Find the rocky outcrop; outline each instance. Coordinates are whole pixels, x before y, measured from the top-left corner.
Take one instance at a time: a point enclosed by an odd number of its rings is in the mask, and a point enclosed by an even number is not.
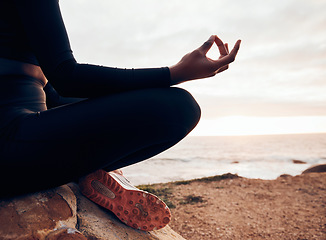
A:
[[[75,196],[68,186],[62,186],[62,187],[48,191],[11,199],[0,202],[0,239],[13,239],[17,240],[24,239],[44,239],[51,232],[61,229],[75,228],[77,222],[76,213],[76,200]]]
[[[300,160],[293,159],[292,162],[295,164],[307,164],[307,162]]]
[[[326,172],[326,164],[321,164],[319,165],[313,166],[309,168],[302,172],[302,174],[311,173],[315,172],[314,173]]]
[[[77,186],[73,184],[69,184],[50,190],[20,197],[4,200],[0,200],[0,240],[83,240],[116,240],[120,239],[163,240],[182,240],[183,238],[172,230],[169,226],[156,231],[147,232],[136,230],[125,225],[109,211],[96,205],[81,194]]]

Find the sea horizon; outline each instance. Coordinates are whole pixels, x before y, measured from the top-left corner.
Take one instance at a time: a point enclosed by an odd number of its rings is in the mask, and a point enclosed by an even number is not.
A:
[[[219,134],[213,135],[191,135],[191,134],[186,137],[234,137],[251,136],[267,136],[284,135],[305,135],[322,134],[326,134],[326,132],[295,132],[293,133],[275,133],[257,134],[249,134],[227,135],[229,134],[223,135],[217,135]]]
[[[179,143],[170,149],[152,158],[125,168],[123,170],[126,177],[130,179],[132,183],[136,185],[143,184],[148,184],[192,179],[213,176],[228,173],[237,174],[242,177],[272,180],[283,174],[297,175],[306,169],[312,166],[326,163],[326,133],[305,133],[301,134],[280,134],[258,135],[234,136],[188,136]]]

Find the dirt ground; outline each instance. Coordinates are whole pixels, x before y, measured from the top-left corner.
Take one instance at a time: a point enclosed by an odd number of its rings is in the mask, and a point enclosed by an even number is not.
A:
[[[173,218],[170,224],[171,228],[188,240],[219,239],[293,239],[297,240],[326,239],[326,173],[310,173],[296,176],[283,176],[273,180],[249,179],[238,177],[232,174],[224,175],[223,179],[217,176],[209,178],[172,183],[144,186],[145,190],[151,191],[165,200],[171,208]]]

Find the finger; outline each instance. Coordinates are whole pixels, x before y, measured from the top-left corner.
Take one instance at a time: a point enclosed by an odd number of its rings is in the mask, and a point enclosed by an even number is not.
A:
[[[226,65],[224,66],[217,71],[217,73],[220,73],[228,69],[229,67],[229,65]]]
[[[225,45],[221,39],[220,39],[216,36],[215,35],[215,39],[214,39],[216,44],[218,47],[220,54],[223,55],[223,56],[228,54],[228,52],[225,46]]]
[[[209,51],[213,44],[214,43],[215,35],[212,35],[202,46],[197,49],[202,52],[204,54],[205,54]]]
[[[238,51],[240,47],[241,40],[238,40],[232,50],[228,55],[223,57],[215,62],[217,63],[215,64],[220,64],[218,65],[222,66],[226,65],[234,61],[238,52]]]
[[[239,50],[241,42],[241,40],[238,40],[234,46],[232,50],[229,54],[229,55],[233,56],[234,60]]]
[[[227,51],[228,55],[229,54],[228,43],[225,43],[225,47]]]

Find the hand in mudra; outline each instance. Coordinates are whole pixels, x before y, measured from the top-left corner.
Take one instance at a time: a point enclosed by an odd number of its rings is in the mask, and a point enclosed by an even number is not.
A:
[[[229,51],[227,42],[225,45],[216,35],[212,35],[202,46],[195,50],[190,53],[186,54],[175,66],[170,67],[171,79],[173,85],[183,82],[196,79],[211,77],[216,75],[216,74],[228,69],[228,65],[234,61],[240,46],[241,40],[238,40],[230,53]],[[220,54],[219,58],[216,61],[205,56],[215,42],[219,50]]]

